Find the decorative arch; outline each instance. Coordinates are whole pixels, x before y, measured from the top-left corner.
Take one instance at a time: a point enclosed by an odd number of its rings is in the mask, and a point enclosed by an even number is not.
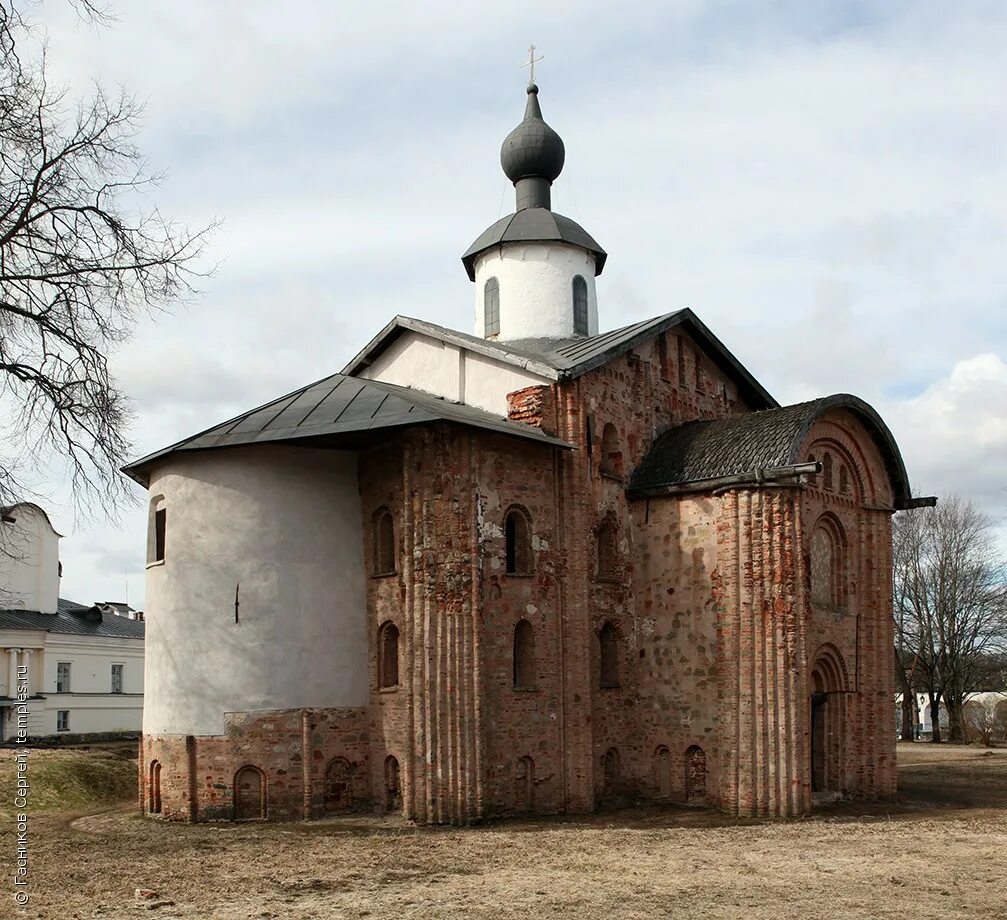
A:
[[[161,777],[162,765],[157,759],[151,761],[149,768],[148,801],[148,809],[151,814],[162,814],[161,786]]]
[[[507,510],[504,520],[505,546],[505,569],[507,574],[530,575],[533,569],[532,526],[530,514],[522,507],[515,504]]]
[[[382,507],[375,512],[372,519],[373,565],[374,575],[390,575],[396,573],[395,533],[393,515],[387,507]]]
[[[844,607],[847,599],[848,551],[846,536],[843,527],[834,515],[827,513],[820,516],[812,529],[809,541],[809,582],[811,603],[818,608],[837,609]]]
[[[515,689],[533,689],[536,684],[536,657],[534,628],[527,619],[522,619],[515,625],[513,644],[513,685]]]
[[[233,784],[233,797],[234,821],[262,819],[266,817],[267,809],[267,794],[265,777],[261,769],[251,765],[247,765],[240,768],[235,774]]]
[[[354,805],[354,784],[356,769],[345,757],[334,757],[326,767],[324,779],[324,793],[323,800],[325,812],[336,813],[351,811]]]
[[[665,799],[670,798],[673,793],[672,766],[671,756],[669,748],[664,745],[659,745],[655,752],[655,764],[656,784],[659,796]]]
[[[599,526],[596,533],[596,576],[602,580],[612,580],[617,577],[619,557],[618,548],[618,529],[613,516],[608,515]]]
[[[397,687],[399,683],[399,629],[392,621],[385,621],[378,630],[377,652],[378,656],[378,687],[387,689]]]
[[[573,278],[572,285],[573,319],[574,335],[589,335],[589,311],[587,283],[581,275],[577,275]]]
[[[620,687],[621,636],[618,628],[612,621],[606,621],[602,626],[599,632],[599,647],[600,655],[599,686],[603,689],[610,689]]]
[[[388,755],[385,760],[384,768],[385,788],[385,806],[387,811],[393,811],[401,808],[402,800],[399,763],[395,755]]]
[[[831,643],[823,643],[816,651],[811,660],[810,676],[812,692],[837,693],[848,692],[851,687],[849,675],[844,658],[838,647]]]
[[[602,432],[601,449],[600,472],[605,475],[621,479],[623,474],[622,454],[619,442],[618,433],[614,424],[610,422],[604,425]]]
[[[840,497],[851,499],[856,503],[876,501],[875,484],[871,477],[867,458],[853,433],[832,419],[822,425],[821,435],[812,442],[809,448],[810,454],[821,456],[824,472],[817,478],[820,486]]]

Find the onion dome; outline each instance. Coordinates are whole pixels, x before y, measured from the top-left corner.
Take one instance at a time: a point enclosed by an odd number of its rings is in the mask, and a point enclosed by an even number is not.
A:
[[[516,185],[520,180],[528,178],[540,178],[551,184],[561,173],[565,158],[565,150],[562,138],[543,120],[538,98],[538,86],[532,82],[527,89],[528,97],[524,119],[504,140],[500,157],[503,170],[509,179]]]

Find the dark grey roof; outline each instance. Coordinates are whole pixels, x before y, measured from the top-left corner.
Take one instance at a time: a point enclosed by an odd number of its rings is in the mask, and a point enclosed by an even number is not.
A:
[[[311,446],[353,449],[373,442],[375,436],[389,429],[444,420],[485,429],[545,444],[570,448],[567,442],[547,435],[540,429],[504,418],[483,410],[450,401],[418,390],[380,382],[334,374],[130,463],[122,471],[146,487],[149,483],[150,464],[175,452],[264,443],[293,442]]]
[[[471,281],[475,279],[474,264],[478,254],[496,245],[511,242],[548,242],[561,241],[577,246],[595,254],[595,274],[600,276],[608,256],[597,242],[576,222],[546,208],[528,207],[506,216],[497,221],[481,234],[462,256],[462,260]]]
[[[59,597],[56,613],[11,609],[0,609],[0,629],[38,630],[51,633],[104,638],[144,638],[145,622],[114,615],[103,615],[97,607],[89,607]]]
[[[704,352],[737,386],[746,403],[756,409],[775,407],[779,404],[741,363],[699,319],[691,309],[687,308],[593,336],[564,339],[530,339],[510,341],[488,340],[409,317],[397,316],[343,368],[343,374],[354,375],[369,364],[405,331],[420,333],[526,369],[547,379],[572,379],[606,363],[668,329],[679,328],[686,332],[703,348]]]
[[[787,467],[805,461],[798,453],[813,424],[827,411],[837,408],[849,410],[863,422],[881,452],[895,493],[896,507],[902,507],[911,494],[906,471],[896,442],[877,412],[863,400],[848,394],[840,394],[798,404],[707,421],[692,422],[670,429],[659,436],[631,478],[629,489],[631,496],[640,497],[671,486],[705,483],[728,477]]]

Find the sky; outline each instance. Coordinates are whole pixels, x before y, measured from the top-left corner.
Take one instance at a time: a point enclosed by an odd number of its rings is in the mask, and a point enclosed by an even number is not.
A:
[[[197,226],[219,219],[206,262],[217,267],[193,301],[140,322],[132,340],[115,354],[112,365],[136,412],[131,435],[137,457],[341,368],[395,313],[471,331],[475,296],[459,257],[485,227],[513,208],[513,192],[499,167],[499,144],[523,114],[528,43],[544,55],[536,74],[544,116],[566,141],[567,165],[553,189],[553,208],[580,222],[610,254],[597,292],[603,330],[690,306],[782,404],[837,392],[853,392],[877,407],[901,445],[915,494],[959,492],[981,503],[1007,536],[1007,3],[976,0],[729,2],[688,0],[468,3],[176,0],[169,4],[114,0],[115,22],[105,29],[81,22],[63,0],[47,0],[33,9],[47,29],[52,73],[79,95],[94,83],[125,87],[147,103],[139,141],[153,169],[166,175],[153,200],[164,213]],[[40,486],[62,541],[63,596],[82,602],[125,599],[142,608],[146,515],[143,491],[116,519],[77,519],[58,482]]]

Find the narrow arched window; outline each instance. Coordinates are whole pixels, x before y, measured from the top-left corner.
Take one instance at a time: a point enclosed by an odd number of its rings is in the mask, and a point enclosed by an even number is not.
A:
[[[152,497],[149,507],[148,537],[147,546],[147,565],[164,562],[166,547],[166,505],[164,495]]]
[[[497,277],[490,277],[484,287],[484,337],[500,334],[500,302],[499,283]]]
[[[589,331],[588,290],[586,281],[582,276],[578,275],[573,278],[572,287],[574,329],[574,335],[587,335]]]
[[[618,571],[618,534],[616,524],[611,520],[607,520],[598,528],[597,539],[597,578],[602,579],[612,579],[617,577]]]
[[[399,631],[395,624],[389,621],[381,626],[378,633],[378,683],[380,688],[390,688],[397,687],[399,683]]]
[[[601,460],[600,469],[602,473],[620,479],[622,475],[622,455],[619,445],[618,435],[615,426],[611,423],[606,423],[602,431]]]
[[[524,512],[517,508],[512,508],[507,513],[505,519],[505,542],[506,570],[507,574],[530,574],[532,567],[531,529],[528,517]]]
[[[381,508],[375,515],[373,521],[374,575],[381,575],[395,574],[396,569],[395,541],[393,516],[387,508]]]
[[[839,472],[839,492],[842,494],[848,494],[850,490],[848,469],[845,465],[841,465]]]
[[[823,474],[824,488],[829,491],[833,491],[833,458],[831,452],[825,452],[823,459]]]
[[[617,627],[610,622],[606,622],[599,633],[600,655],[600,688],[616,688],[620,687],[619,674],[619,639]]]
[[[513,685],[515,689],[531,689],[536,685],[535,646],[534,629],[529,621],[522,619],[517,624],[514,631],[513,654]]]

